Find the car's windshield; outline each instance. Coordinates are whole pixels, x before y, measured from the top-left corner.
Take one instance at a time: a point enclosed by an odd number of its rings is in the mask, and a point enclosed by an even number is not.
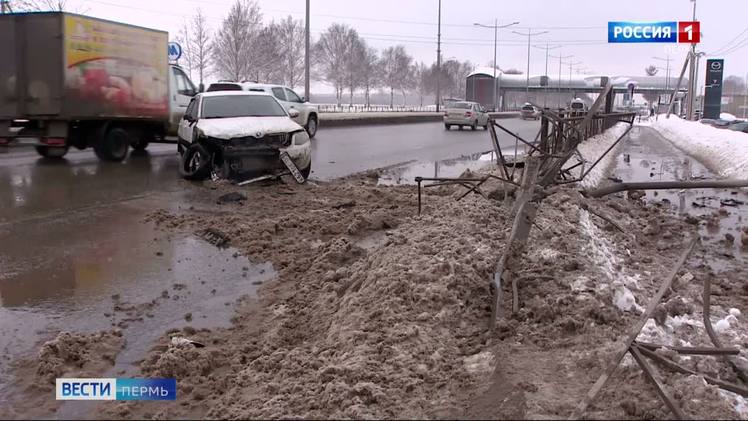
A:
[[[449,108],[456,109],[470,109],[472,106],[472,104],[467,102],[455,102],[453,103],[448,105]]]
[[[576,102],[571,104],[571,108],[580,109],[584,107],[584,104],[582,103]]]
[[[226,95],[224,96],[214,96],[203,98],[202,118],[228,118],[232,117],[267,116],[279,117],[288,115],[279,103],[271,97],[262,95]]]
[[[534,107],[530,105],[526,105],[528,106],[523,106],[523,108],[521,109],[528,111],[534,111]]]
[[[748,122],[740,122],[742,123],[737,123],[730,126],[729,128],[732,130],[739,131],[744,131],[747,127],[748,129]]]

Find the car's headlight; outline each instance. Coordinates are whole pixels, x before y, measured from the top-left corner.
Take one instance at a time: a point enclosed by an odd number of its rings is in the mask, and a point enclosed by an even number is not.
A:
[[[301,131],[300,131],[293,134],[293,144],[296,145],[302,145],[308,143],[310,139],[309,136],[305,130]]]

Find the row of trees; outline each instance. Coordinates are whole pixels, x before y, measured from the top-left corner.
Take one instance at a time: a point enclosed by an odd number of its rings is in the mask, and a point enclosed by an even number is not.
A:
[[[183,46],[183,63],[191,75],[202,83],[210,74],[222,79],[284,84],[293,88],[303,83],[304,71],[304,23],[289,16],[281,21],[263,24],[261,11],[255,0],[236,0],[220,27],[212,34],[203,13],[199,9],[195,16],[185,23],[179,34],[178,40]],[[405,103],[408,93],[417,93],[422,105],[424,97],[435,94],[439,78],[443,97],[461,97],[465,91],[465,76],[474,69],[472,64],[455,60],[444,61],[439,72],[434,64],[415,63],[403,45],[392,46],[380,51],[368,45],[356,30],[347,25],[335,23],[326,29],[312,46],[312,78],[325,82],[334,88],[338,104],[342,102],[346,93],[351,104],[355,93],[362,92],[368,105],[372,91],[385,88],[390,94],[390,105],[394,104],[395,94],[401,95]]]

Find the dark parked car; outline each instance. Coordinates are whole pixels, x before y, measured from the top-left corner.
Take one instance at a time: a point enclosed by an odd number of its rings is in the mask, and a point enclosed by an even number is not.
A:
[[[745,133],[748,133],[748,122],[744,121],[743,121],[735,123],[729,126],[729,130],[738,131]]]

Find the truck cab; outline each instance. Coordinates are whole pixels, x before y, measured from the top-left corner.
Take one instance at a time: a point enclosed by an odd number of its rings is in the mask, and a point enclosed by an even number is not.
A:
[[[198,92],[198,90],[184,70],[176,64],[170,64],[169,81],[169,121],[167,134],[170,136],[176,136],[180,123],[191,100]]]

